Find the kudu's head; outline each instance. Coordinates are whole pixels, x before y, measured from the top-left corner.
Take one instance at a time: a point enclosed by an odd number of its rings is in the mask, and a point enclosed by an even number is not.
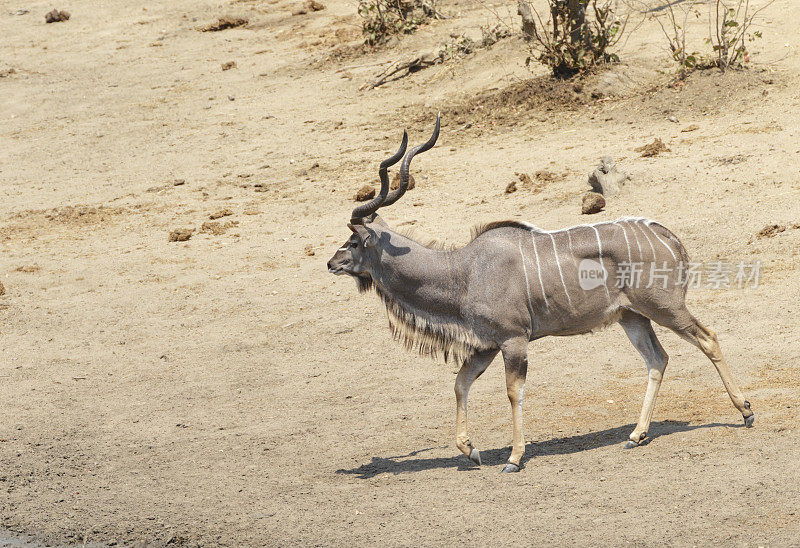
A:
[[[382,250],[382,240],[380,236],[384,229],[388,228],[376,213],[379,208],[391,205],[401,198],[408,188],[410,163],[415,155],[428,150],[433,147],[438,137],[440,128],[440,120],[437,115],[436,125],[432,136],[427,142],[411,149],[405,156],[408,138],[404,131],[400,148],[395,154],[380,164],[379,173],[381,184],[380,193],[369,202],[355,208],[351,215],[351,219],[347,226],[353,233],[345,243],[328,262],[328,272],[339,275],[349,275],[357,279],[360,290],[366,290],[371,286],[372,280],[371,272],[379,263]],[[400,184],[398,188],[389,192],[388,168],[398,162],[403,157],[399,173]]]

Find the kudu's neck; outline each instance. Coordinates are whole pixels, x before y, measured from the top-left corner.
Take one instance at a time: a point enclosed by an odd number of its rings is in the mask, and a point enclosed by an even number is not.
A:
[[[371,274],[376,288],[383,297],[395,302],[410,313],[422,314],[430,319],[455,320],[458,316],[460,278],[453,251],[431,249],[389,229],[384,229],[379,232],[378,245],[379,259]]]

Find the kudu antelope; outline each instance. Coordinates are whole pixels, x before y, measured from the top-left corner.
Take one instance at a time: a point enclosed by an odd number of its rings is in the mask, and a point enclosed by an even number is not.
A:
[[[457,446],[472,461],[481,465],[480,453],[467,435],[467,396],[472,384],[500,351],[505,363],[506,384],[513,417],[513,448],[503,472],[518,472],[525,448],[523,433],[522,404],[527,368],[527,343],[545,336],[583,334],[617,321],[646,362],[649,380],[640,417],[625,446],[633,449],[645,440],[668,357],[651,326],[651,320],[673,331],[703,351],[716,368],[735,407],[741,412],[746,426],[752,426],[755,415],[732,378],[714,332],[701,324],[685,306],[686,284],[681,281],[682,266],[689,260],[684,247],[675,235],[660,224],[646,219],[628,218],[548,232],[521,221],[499,221],[474,228],[472,242],[455,250],[423,245],[392,230],[375,212],[394,203],[406,193],[413,156],[434,147],[440,128],[438,117],[431,140],[406,152],[407,138],[405,132],[398,152],[380,164],[380,193],[368,203],[355,208],[348,226],[353,234],[328,263],[329,272],[353,276],[361,293],[373,288],[384,302],[394,336],[424,354],[451,356],[462,364],[455,381]],[[643,264],[639,279],[658,279],[656,284],[615,284],[607,276],[621,265]],[[387,168],[402,159],[399,188],[389,192]],[[579,275],[588,268],[598,273],[596,279],[581,280]]]

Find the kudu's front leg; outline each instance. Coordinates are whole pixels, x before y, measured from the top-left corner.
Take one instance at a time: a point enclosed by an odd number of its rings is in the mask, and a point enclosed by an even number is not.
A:
[[[472,444],[467,433],[467,397],[472,384],[488,367],[499,351],[496,350],[477,352],[464,362],[456,378],[455,389],[457,408],[456,420],[457,426],[457,446],[470,460],[479,465],[481,464],[480,452]]]
[[[512,411],[513,431],[513,444],[512,451],[507,463],[502,471],[506,473],[519,471],[521,460],[525,451],[525,444],[523,428],[522,409],[525,381],[527,372],[527,338],[518,338],[507,341],[502,348],[505,366],[507,392]]]

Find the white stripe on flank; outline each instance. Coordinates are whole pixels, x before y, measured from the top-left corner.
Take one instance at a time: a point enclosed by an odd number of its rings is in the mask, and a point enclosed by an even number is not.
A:
[[[561,280],[562,286],[564,290],[568,300],[570,307],[573,308],[572,302],[565,283],[562,270],[558,256],[554,237],[551,233],[550,236],[553,247],[556,262]]]
[[[628,237],[626,231],[622,225],[616,222],[613,224],[615,224],[620,227],[623,231],[624,236],[626,243],[628,253],[629,265],[632,265],[631,249]]]
[[[341,251],[344,250],[348,250],[348,247],[342,247],[337,250]]]
[[[535,240],[535,233],[531,231],[531,238],[536,258],[538,274],[540,285],[542,292],[543,297],[546,307],[549,308],[549,303],[546,296],[544,287],[542,279],[541,269],[541,265]]]
[[[523,269],[525,277],[528,302],[529,307],[529,311],[533,316],[533,309],[531,296],[529,284],[529,279],[525,262],[526,260],[521,245],[521,241],[518,241],[519,250],[521,256]]]
[[[639,221],[634,222],[634,223],[642,232],[645,238],[648,242],[650,246],[653,253],[653,261],[655,264],[656,258],[656,256],[655,252],[654,247],[651,240],[647,235],[647,234],[642,227],[638,223]]]
[[[572,259],[572,261],[576,271],[577,271],[579,267],[577,259],[575,256],[572,245],[571,236],[571,230],[567,230],[566,233],[568,237],[569,254]]]
[[[677,259],[674,253],[670,247],[661,239],[651,225],[653,221],[645,221],[644,223],[661,243],[664,245],[673,257],[673,260],[677,260]]]
[[[637,245],[637,246],[640,256],[639,258],[640,262],[643,262],[643,256],[641,248],[636,231],[633,227],[630,220],[625,220],[630,223],[629,224],[631,227],[632,232]]]
[[[603,265],[602,246],[599,233],[595,225],[588,225],[595,231],[596,235],[598,244],[598,258],[600,265],[607,277],[607,273]],[[605,290],[607,298],[610,303],[610,294],[608,290],[607,283],[607,278],[604,282],[603,286]]]

